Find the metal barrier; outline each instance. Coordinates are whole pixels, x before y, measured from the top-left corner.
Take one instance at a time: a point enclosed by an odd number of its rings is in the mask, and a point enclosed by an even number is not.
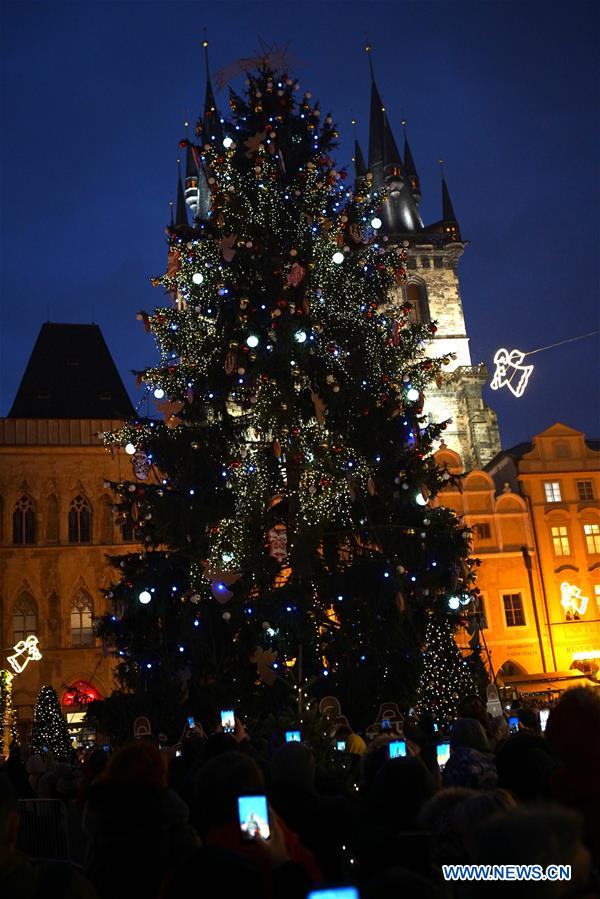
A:
[[[68,820],[66,807],[62,800],[54,799],[25,799],[19,801],[20,823],[17,842],[17,847],[31,858],[71,861]]]

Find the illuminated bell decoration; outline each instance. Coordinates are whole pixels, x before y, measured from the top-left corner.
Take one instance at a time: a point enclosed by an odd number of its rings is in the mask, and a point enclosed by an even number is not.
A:
[[[295,341],[300,344],[304,343],[307,339],[307,335],[305,331],[300,330],[296,332],[295,331],[294,337]]]
[[[332,261],[337,265],[339,265],[343,263],[344,259],[344,255],[342,252],[338,251],[333,254]]]
[[[250,348],[254,348],[258,346],[259,342],[259,338],[255,335],[249,335],[246,341],[247,344]]]
[[[150,603],[152,598],[150,593],[147,589],[139,593],[138,599],[140,603],[144,605]]]
[[[194,284],[198,285],[202,284],[204,280],[204,276],[199,272],[197,272],[192,275],[192,280]]]
[[[129,455],[134,455],[136,452],[136,448],[132,443],[128,443],[125,447],[125,452]]]
[[[407,401],[414,402],[418,400],[420,395],[419,391],[416,388],[412,387],[407,391]]]
[[[375,230],[379,230],[382,226],[382,220],[378,217],[374,217],[371,221],[371,227]]]

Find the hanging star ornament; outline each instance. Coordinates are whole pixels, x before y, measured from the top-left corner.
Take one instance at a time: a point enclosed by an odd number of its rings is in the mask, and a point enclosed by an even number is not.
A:
[[[494,356],[495,372],[490,385],[491,389],[496,390],[506,387],[518,398],[522,397],[535,366],[522,364],[526,354],[516,349],[510,351],[505,348],[500,348]]]

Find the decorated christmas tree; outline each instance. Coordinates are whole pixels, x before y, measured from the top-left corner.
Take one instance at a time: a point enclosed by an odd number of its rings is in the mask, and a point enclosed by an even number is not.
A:
[[[68,759],[71,749],[71,741],[66,720],[61,710],[59,700],[55,690],[50,685],[42,687],[37,697],[33,713],[33,721],[31,737],[31,748],[33,752],[41,754],[48,751],[52,753],[55,759]]]
[[[428,619],[423,647],[423,665],[417,692],[417,701],[415,707],[418,714],[428,713],[442,728],[446,728],[457,716],[457,708],[460,700],[478,692],[468,661],[462,655],[454,639],[452,624],[445,616],[435,613]]]
[[[181,141],[187,155],[187,180],[201,200],[189,225],[181,181],[176,216],[168,230],[168,271],[152,282],[167,294],[163,307],[138,315],[157,342],[161,360],[138,379],[157,398],[162,420],[139,419],[104,437],[112,450],[132,455],[132,479],[113,484],[118,519],[133,528],[142,548],[113,560],[119,574],[107,594],[113,607],[98,629],[118,659],[117,673],[122,689],[145,697],[163,729],[184,707],[199,714],[225,705],[260,711],[299,708],[311,697],[334,693],[357,724],[367,723],[382,698],[407,703],[415,696],[428,614],[449,619],[448,594],[469,592],[468,534],[452,511],[429,504],[451,475],[437,468],[431,453],[444,425],[430,423],[423,414],[424,393],[449,360],[425,355],[435,325],[410,323],[411,305],[401,298],[406,250],[379,237],[386,194],[373,191],[370,173],[358,176],[353,189],[332,158],[338,136],[334,123],[292,77],[274,72],[267,58],[248,76],[243,95],[230,91],[230,119],[219,119],[211,102],[193,140]]]
[[[12,683],[13,676],[6,669],[0,669],[0,758],[7,755],[11,741],[13,721],[12,698]]]

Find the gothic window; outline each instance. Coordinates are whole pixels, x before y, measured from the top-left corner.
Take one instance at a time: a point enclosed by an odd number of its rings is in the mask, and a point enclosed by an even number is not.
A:
[[[512,593],[510,594],[503,594],[502,598],[504,607],[505,617],[507,627],[513,627],[524,626],[526,623],[522,597],[521,593]]]
[[[580,501],[593,500],[594,498],[593,485],[591,481],[578,481],[577,484],[578,496]]]
[[[27,593],[23,593],[16,602],[13,612],[13,640],[15,645],[28,636],[37,634],[38,623],[37,608],[34,599]]]
[[[427,301],[424,286],[414,281],[410,281],[406,286],[405,290],[407,302],[411,304],[412,308],[409,314],[409,319],[412,324],[420,324],[428,321],[427,306]]]
[[[71,646],[76,647],[86,647],[93,646],[94,642],[92,616],[92,605],[90,597],[84,590],[80,590],[71,605],[70,623],[71,639]]]
[[[59,517],[58,500],[56,495],[52,494],[47,498],[46,515],[46,543],[57,543],[59,536]]]
[[[68,535],[69,543],[87,543],[91,542],[91,511],[89,501],[79,493],[71,502],[68,514]]]
[[[35,510],[33,502],[29,496],[24,495],[16,502],[13,514],[13,545],[35,544],[36,540],[36,519]]]

